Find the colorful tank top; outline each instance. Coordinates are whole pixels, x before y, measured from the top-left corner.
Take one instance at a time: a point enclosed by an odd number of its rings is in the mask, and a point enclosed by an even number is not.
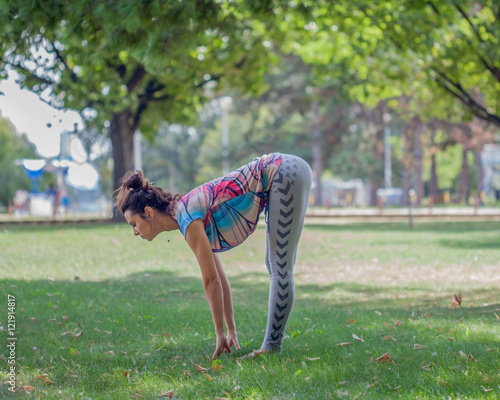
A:
[[[269,192],[273,179],[281,164],[281,153],[272,153],[257,158],[245,165],[226,175],[204,184],[192,190],[182,197],[176,204],[173,217],[178,224],[183,235],[186,236],[187,229],[190,223],[197,219],[202,219],[213,252],[222,252],[230,249],[242,243],[256,228],[260,215],[266,206]]]

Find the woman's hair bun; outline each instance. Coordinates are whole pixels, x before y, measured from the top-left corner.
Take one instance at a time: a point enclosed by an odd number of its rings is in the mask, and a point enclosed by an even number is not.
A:
[[[136,190],[144,186],[144,181],[142,173],[142,171],[136,171],[138,172],[131,174],[125,185],[129,190]]]

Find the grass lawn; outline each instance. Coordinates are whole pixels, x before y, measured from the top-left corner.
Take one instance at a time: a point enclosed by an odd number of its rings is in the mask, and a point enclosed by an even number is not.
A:
[[[405,224],[306,225],[295,270],[296,300],[281,353],[243,360],[242,356],[260,347],[266,321],[268,279],[263,260],[265,231],[262,227],[242,245],[221,257],[231,284],[241,349],[211,362],[214,345],[213,325],[195,260],[179,232],[163,234],[150,243],[134,237],[128,225],[102,225],[4,228],[0,236],[0,398],[53,399],[230,399],[436,399],[500,399],[500,226],[496,223],[418,223],[412,230]],[[10,355],[15,354],[16,394],[10,393]],[[10,333],[16,336],[15,349],[8,347]],[[451,306],[457,294],[461,293],[461,305]],[[16,323],[14,332],[7,323]]]

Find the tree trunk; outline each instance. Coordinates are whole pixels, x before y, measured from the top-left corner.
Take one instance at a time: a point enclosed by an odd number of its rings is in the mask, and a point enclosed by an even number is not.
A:
[[[313,122],[313,136],[312,145],[313,163],[314,179],[315,183],[314,202],[315,206],[322,206],[322,194],[321,177],[323,166],[322,150],[321,131],[319,125],[319,106],[317,102],[313,101],[311,107],[313,114],[314,121]]]
[[[111,122],[109,135],[112,145],[112,151],[114,163],[113,182],[114,189],[118,188],[119,181],[126,172],[133,170],[133,133],[129,121],[130,111],[127,110],[117,114],[114,114]],[[113,220],[121,220],[122,218],[113,211]]]
[[[434,130],[432,130],[430,139],[431,143],[430,157],[431,159],[430,175],[429,186],[429,191],[428,196],[435,200],[438,194],[438,180],[436,168],[436,152],[437,150],[434,142],[435,134]]]
[[[470,185],[469,172],[467,160],[467,156],[468,150],[463,147],[462,154],[462,165],[460,174],[459,179],[459,186],[458,195],[456,201],[457,204],[460,204],[464,200],[467,205],[470,191]]]
[[[401,185],[403,193],[402,200],[402,205],[406,206],[409,200],[408,195],[409,190],[411,187],[412,167],[411,144],[412,132],[412,128],[409,124],[405,129],[403,139],[404,143],[403,152],[403,166],[402,177]]]
[[[482,196],[481,196],[483,189],[484,171],[481,156],[481,150],[476,150],[474,154],[475,155],[476,177],[476,185],[478,200],[478,204],[482,205]]]
[[[417,197],[416,204],[420,206],[422,201],[423,195],[423,182],[422,178],[423,162],[423,134],[425,129],[425,125],[421,122],[419,118],[415,118],[414,121],[415,124],[414,135],[413,164],[414,164],[414,181],[413,185],[416,192]]]

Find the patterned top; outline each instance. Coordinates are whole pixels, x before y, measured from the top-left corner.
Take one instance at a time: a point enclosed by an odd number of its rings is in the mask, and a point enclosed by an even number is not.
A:
[[[187,229],[190,223],[198,218],[203,220],[206,232],[213,252],[222,252],[230,249],[242,243],[255,229],[259,220],[259,216],[266,206],[269,192],[273,179],[281,164],[282,156],[278,153],[272,153],[257,158],[245,165],[226,175],[204,184],[192,190],[182,197],[176,204],[173,217],[178,224],[183,235],[186,236]]]

